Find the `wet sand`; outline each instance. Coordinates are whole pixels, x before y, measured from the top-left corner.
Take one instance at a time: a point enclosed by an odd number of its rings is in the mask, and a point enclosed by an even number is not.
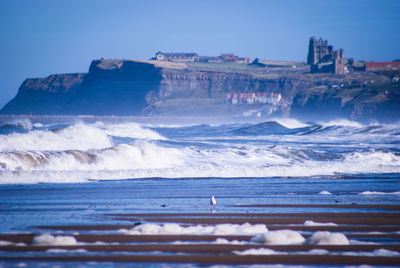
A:
[[[41,226],[36,227],[37,233],[27,234],[0,234],[0,241],[7,241],[15,243],[25,243],[27,246],[7,245],[0,246],[1,257],[2,261],[67,262],[111,262],[166,263],[219,264],[288,264],[311,265],[383,265],[400,266],[400,255],[394,256],[372,256],[375,251],[385,250],[395,252],[400,252],[400,206],[366,205],[362,207],[363,212],[340,212],[340,209],[357,208],[352,205],[341,206],[333,205],[329,208],[338,208],[339,212],[325,213],[169,213],[104,214],[105,218],[114,220],[116,224],[102,224],[100,219],[97,225]],[[266,224],[269,230],[281,230],[286,229],[307,232],[302,234],[306,239],[311,236],[312,232],[321,231],[344,232],[347,238],[362,241],[366,244],[336,245],[272,245],[252,244],[248,243],[253,236],[247,235],[136,235],[116,234],[115,230],[130,229],[140,224],[151,223],[179,223],[186,226],[197,225],[212,225],[224,223],[241,224],[241,223]],[[53,246],[32,244],[35,234],[39,234],[49,232],[55,235],[64,235],[73,236],[79,244],[70,246],[63,245]],[[235,251],[244,251],[250,249],[268,249],[276,251],[273,255],[235,255]],[[335,222],[338,226],[304,226],[306,219],[322,223]],[[70,251],[85,249],[78,254],[67,255],[60,253],[49,254],[53,249]],[[243,244],[219,244],[213,243],[219,238],[230,241],[236,240]],[[310,250],[329,250],[329,254],[320,255]],[[62,233],[72,231],[85,232],[80,234]],[[304,208],[304,205],[290,205],[294,207]],[[354,252],[365,254],[353,256]],[[377,208],[383,212],[376,212]],[[311,205],[315,207],[320,205]]]
[[[237,204],[239,205],[235,205],[235,207],[251,207],[270,208],[274,208],[278,207],[285,208],[343,208],[341,209],[348,208],[353,208],[360,209],[358,208],[374,209],[391,210],[395,210],[400,211],[400,205],[382,204]]]
[[[140,263],[144,262],[155,263],[184,263],[207,264],[293,264],[316,265],[362,265],[366,264],[371,265],[385,265],[396,266],[400,265],[399,257],[379,257],[357,256],[343,256],[321,255],[270,255],[266,256],[262,255],[249,255],[245,256],[235,255],[197,255],[175,256],[153,256],[133,255],[131,256],[121,255],[119,256],[57,256],[35,257],[7,257],[2,259],[8,261],[38,261],[77,262],[133,262]]]

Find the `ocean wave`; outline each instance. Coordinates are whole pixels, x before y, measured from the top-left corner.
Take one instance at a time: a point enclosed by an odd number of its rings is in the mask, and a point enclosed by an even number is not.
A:
[[[34,127],[29,119],[17,119],[15,120],[11,120],[11,121],[0,124],[0,134],[4,134],[17,133],[24,133],[29,131]]]
[[[48,125],[32,124],[29,120],[24,133],[13,133],[0,135],[0,183],[74,182],[82,182],[90,180],[103,180],[160,177],[170,178],[191,177],[291,177],[336,176],[353,174],[400,173],[400,153],[396,141],[400,142],[399,137],[394,134],[400,131],[398,125],[357,125],[350,122],[330,122],[325,125],[310,123],[299,128],[300,122],[291,123],[291,129],[275,121],[271,121],[258,124],[202,125],[178,127],[163,127],[151,128],[132,122],[112,124],[103,122]]]
[[[288,135],[303,134],[311,131],[320,128],[320,126],[316,125],[307,126],[299,128],[290,128],[286,127],[275,121],[269,121],[253,125],[242,127],[231,131],[232,134],[244,136],[249,135],[253,136],[262,135]]]
[[[110,138],[100,129],[80,123],[63,128],[52,130],[33,130],[26,133],[14,133],[7,135],[0,135],[0,151],[20,151],[29,150],[33,151],[38,150],[42,151],[45,150],[64,150],[77,149],[86,150],[94,148],[103,148],[112,146]]]
[[[178,157],[182,155],[177,149],[160,147],[148,142],[142,141],[137,141],[133,144],[121,144],[107,148],[94,150],[92,149],[87,151],[81,150],[47,151],[28,151],[0,153],[0,170],[15,171],[46,170],[58,171],[99,170],[115,170],[156,169],[170,167],[173,165],[181,163]]]
[[[140,139],[162,140],[166,140],[166,138],[155,131],[145,128],[138,124],[133,122],[117,124],[105,124],[99,121],[94,124],[94,126],[98,127],[104,131],[107,135],[111,136],[126,137]]]
[[[318,124],[324,126],[324,127],[333,126],[349,127],[356,128],[360,128],[364,127],[363,124],[360,123],[355,121],[351,121],[347,119],[335,119],[337,120],[329,121],[328,122],[322,121],[318,122]]]
[[[164,140],[166,139],[154,131],[142,127],[138,124],[134,123],[118,124],[107,125],[101,122],[93,124],[86,124],[81,122],[70,125],[56,125],[38,129],[34,128],[30,131],[19,133],[10,133],[6,135],[0,135],[0,151],[37,151],[54,150],[58,151],[65,150],[72,150],[76,149],[81,150],[98,149],[110,147],[114,145],[112,138],[113,136],[126,137],[137,139]]]
[[[363,125],[357,122],[345,120],[339,120],[327,122],[316,122],[318,123],[308,122],[307,124],[303,124],[300,122],[293,121],[289,120],[280,120],[263,122],[261,123],[248,125],[231,130],[229,134],[244,136],[282,135],[292,135],[296,137],[302,135],[323,136],[327,135],[331,137],[338,138],[343,137],[343,135],[359,138],[363,135],[398,135],[400,130],[400,126],[396,124],[387,125],[383,124],[379,125],[375,124],[369,125]]]
[[[400,156],[392,152],[372,150],[345,153],[332,155],[328,153],[303,148],[297,149],[284,146],[267,146],[245,145],[216,148],[202,148],[195,146],[186,146],[181,148],[165,147],[155,141],[137,140],[130,144],[120,144],[106,148],[83,150],[0,152],[0,183],[70,182],[77,182],[91,180],[102,180],[159,177],[171,178],[190,177],[302,177],[325,175],[332,176],[348,174],[392,173],[400,172]]]

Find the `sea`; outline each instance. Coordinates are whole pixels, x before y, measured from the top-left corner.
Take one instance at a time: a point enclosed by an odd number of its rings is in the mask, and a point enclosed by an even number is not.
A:
[[[400,205],[400,123],[384,124],[376,122],[367,124],[341,119],[328,121],[304,122],[289,118],[278,119],[246,118],[225,120],[213,118],[169,117],[21,116],[0,117],[0,233],[39,233],[37,226],[66,225],[115,224],[115,220],[103,215],[110,213],[210,213],[210,198],[213,194],[217,200],[216,213],[258,213],[261,207],[240,205],[273,204],[381,204]],[[321,212],[335,211],[335,208],[294,208],[289,206],[262,208],[262,213]],[[358,208],[347,208],[347,212],[357,212]]]

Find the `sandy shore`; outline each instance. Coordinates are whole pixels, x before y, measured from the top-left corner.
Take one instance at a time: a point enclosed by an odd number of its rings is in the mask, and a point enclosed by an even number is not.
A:
[[[324,223],[328,223],[332,222],[337,224],[354,225],[362,225],[366,224],[371,225],[377,225],[381,226],[386,225],[400,225],[400,213],[333,213],[329,214],[325,213],[283,213],[281,214],[271,214],[267,216],[256,216],[245,214],[234,214],[226,215],[220,214],[208,217],[204,217],[204,215],[199,215],[195,217],[192,217],[188,215],[177,215],[177,217],[169,216],[157,217],[153,215],[139,215],[129,214],[124,217],[117,217],[116,220],[127,220],[136,222],[140,222],[144,218],[149,222],[174,222],[196,224],[216,224],[230,222],[228,223],[239,224],[247,223],[256,224],[279,225],[302,224],[307,220]],[[229,219],[225,218],[229,216]]]
[[[251,236],[227,235],[151,235],[137,235],[115,234],[81,234],[72,236],[79,242],[90,243],[94,243],[99,241],[109,243],[117,242],[122,243],[149,242],[148,243],[183,241],[190,241],[194,242],[203,241],[215,241],[218,237],[230,241],[236,240],[239,241],[250,241]],[[31,244],[36,234],[4,234],[0,236],[0,241],[7,241],[15,243],[20,243]],[[360,234],[347,234],[347,238],[355,238],[374,239],[378,238],[387,239],[389,238],[400,241],[400,234],[384,234],[386,233],[378,234],[373,234],[364,233]],[[400,249],[400,245],[388,245],[391,247],[393,246]],[[310,235],[303,234],[304,238],[308,238]],[[359,246],[367,246],[365,245],[356,245]]]
[[[78,262],[134,262],[139,263],[144,262],[157,263],[186,263],[209,264],[283,264],[324,265],[366,265],[385,265],[396,266],[400,265],[400,259],[395,257],[379,257],[357,256],[343,256],[321,255],[270,255],[266,256],[258,255],[249,255],[245,256],[235,255],[203,255],[171,256],[147,256],[139,255],[131,256],[122,255],[118,256],[57,256],[35,257],[9,257],[3,258],[3,260],[12,261],[39,261]]]
[[[234,251],[243,251],[249,249],[271,249],[277,251],[308,251],[314,249],[322,249],[330,251],[373,251],[379,249],[383,249],[395,251],[400,251],[400,245],[332,245],[259,245],[255,244],[241,245],[219,244],[160,244],[121,244],[117,245],[113,244],[107,245],[89,245],[85,244],[72,246],[44,246],[40,245],[20,246],[0,246],[0,251],[14,251],[18,252],[25,251],[46,251],[53,248],[69,250],[84,249],[88,251],[111,251],[141,252],[152,251],[195,253],[230,253]],[[104,239],[104,236],[95,241],[110,242],[128,242],[118,237],[113,237],[113,239]],[[154,236],[149,236],[147,241],[143,240],[129,241],[130,242],[161,242]],[[179,236],[175,236],[175,240],[184,241]],[[78,239],[78,241],[83,242],[83,241],[88,242],[87,239]],[[208,241],[202,236],[198,236],[203,241]],[[94,242],[93,238],[90,242]]]
[[[25,246],[10,244],[0,245],[0,258],[4,261],[85,262],[185,263],[204,264],[289,264],[312,265],[383,265],[400,266],[400,212],[396,212],[400,206],[363,205],[364,212],[341,212],[340,209],[357,207],[333,205],[329,208],[338,208],[339,212],[325,213],[177,213],[104,214],[105,218],[114,220],[116,224],[103,225],[99,219],[99,225],[40,226],[36,227],[37,232],[30,234],[0,234],[0,241],[26,244]],[[268,245],[249,243],[252,235],[189,235],[185,234],[153,235],[129,235],[122,233],[108,232],[123,229],[129,229],[144,223],[177,223],[183,226],[200,225],[212,225],[224,223],[241,224],[246,222],[253,224],[265,224],[270,231],[287,229],[302,232],[303,237],[307,239],[316,231],[345,232],[347,239],[363,240],[364,244],[337,245],[312,245],[308,244],[294,245]],[[50,232],[54,235],[74,236],[77,245],[33,245],[34,235]],[[242,252],[251,249],[267,249],[276,251],[271,255],[238,255],[234,252]],[[321,223],[336,223],[336,227],[323,225],[309,226],[304,225],[305,220],[310,220]],[[242,244],[219,244],[214,242],[218,239],[237,240]],[[70,252],[80,249],[79,254],[48,253],[55,249]],[[383,256],[375,253],[382,252],[392,252],[392,255]],[[311,250],[323,250],[328,251],[320,255]],[[290,205],[294,207],[304,208],[304,205]],[[71,231],[84,232],[79,234],[71,234]],[[383,212],[376,212],[377,208]]]
[[[400,205],[382,204],[237,204],[239,205],[235,205],[235,207],[252,207],[269,208],[267,207],[274,208],[278,207],[285,208],[353,208],[358,209],[362,208],[369,209],[395,210],[400,211]]]

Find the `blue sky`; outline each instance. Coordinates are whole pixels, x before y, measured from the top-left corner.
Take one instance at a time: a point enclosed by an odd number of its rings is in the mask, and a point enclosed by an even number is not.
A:
[[[261,59],[306,61],[309,36],[326,37],[334,48],[345,48],[345,56],[363,60],[386,61],[400,58],[400,0],[337,0],[333,1],[313,0],[242,0],[200,0],[146,0],[141,1],[67,0],[0,0],[0,107],[16,95],[18,88],[25,78],[44,77],[53,73],[87,72],[91,60],[102,57],[111,58],[148,59],[158,51],[173,52],[196,52],[200,55],[217,55],[230,52],[242,56],[257,57]]]

